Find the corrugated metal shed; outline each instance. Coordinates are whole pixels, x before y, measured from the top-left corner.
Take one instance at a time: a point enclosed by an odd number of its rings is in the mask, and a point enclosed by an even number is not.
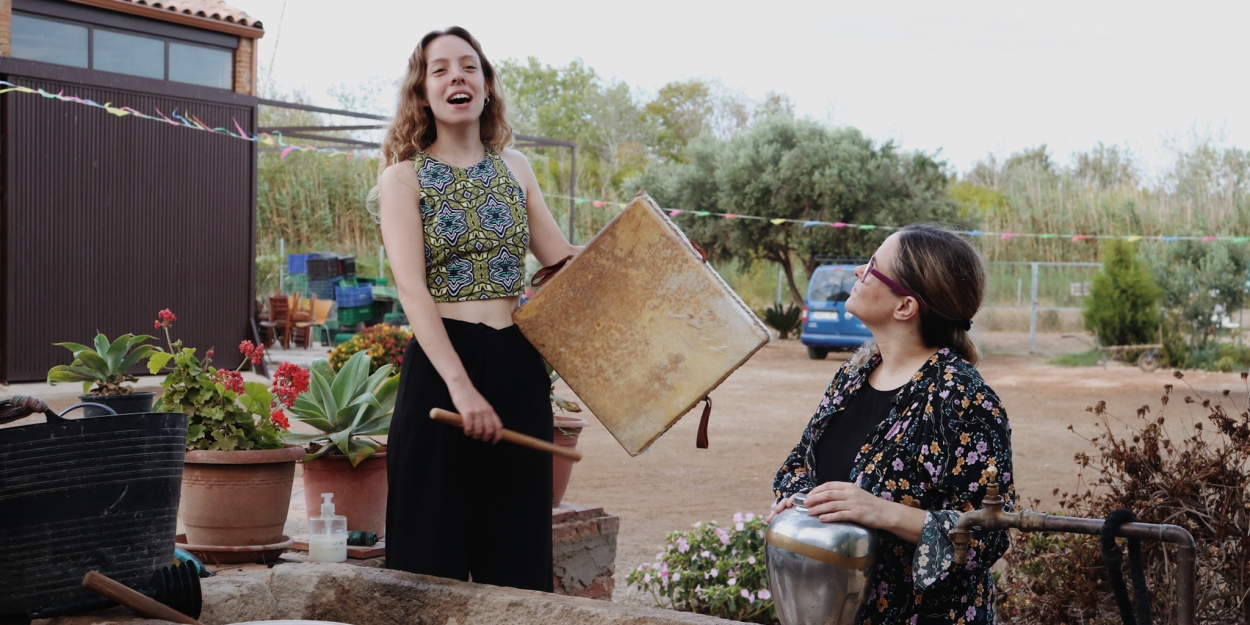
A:
[[[253,292],[255,189],[255,147],[250,141],[132,118],[118,118],[100,109],[12,93],[0,96],[0,187],[4,192],[0,202],[0,278],[4,283],[0,310],[0,381],[42,380],[51,366],[68,363],[68,352],[51,344],[60,341],[88,342],[97,330],[112,337],[124,333],[151,333],[157,310],[170,307],[179,317],[174,336],[202,351],[215,346],[219,365],[234,367],[238,342],[247,337]],[[0,76],[28,86],[146,110],[189,110],[210,126],[232,127],[235,122],[252,134],[255,128],[255,99],[199,89],[200,99],[190,99],[181,93],[161,95],[117,88],[115,80],[106,87],[13,74],[13,61],[0,66]]]

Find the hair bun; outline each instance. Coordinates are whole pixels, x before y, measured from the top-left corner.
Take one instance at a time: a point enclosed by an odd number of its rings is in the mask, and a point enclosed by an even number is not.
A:
[[[965,331],[970,331],[973,324],[972,320],[968,319],[970,320],[965,320],[956,322],[957,326],[958,327]]]

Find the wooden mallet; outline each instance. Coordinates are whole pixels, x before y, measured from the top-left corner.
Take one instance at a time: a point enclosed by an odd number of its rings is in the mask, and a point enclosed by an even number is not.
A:
[[[575,450],[555,445],[537,438],[506,429],[502,429],[502,440],[542,452],[570,459],[575,462],[579,462],[582,458],[581,454]],[[430,418],[441,423],[463,428],[463,420],[462,415],[439,408],[433,408],[430,413]]]
[[[122,584],[115,581],[106,576],[95,571],[89,571],[84,577],[82,585],[145,617],[190,625],[203,625],[200,621],[183,614]]]

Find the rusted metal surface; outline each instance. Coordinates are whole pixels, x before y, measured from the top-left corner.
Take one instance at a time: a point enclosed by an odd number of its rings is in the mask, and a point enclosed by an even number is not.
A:
[[[180,318],[173,333],[189,347],[217,349],[217,364],[234,367],[238,342],[247,337],[253,289],[255,190],[255,144],[223,135],[112,115],[103,110],[34,97],[5,94],[3,98],[3,257],[4,306],[0,356],[4,381],[43,380],[50,366],[67,363],[68,352],[51,344],[58,341],[88,342],[94,334],[151,333],[156,311],[170,307]],[[235,121],[250,133],[255,126],[255,106],[225,91],[220,102],[174,98],[6,74],[6,79],[28,86],[148,111],[191,113],[210,126],[232,128]]]
[[[1094,535],[1100,535],[1105,524],[1102,520],[1052,515],[1030,511],[1007,513],[1003,511],[1004,503],[996,480],[997,471],[991,467],[985,496],[982,501],[982,508],[961,514],[949,536],[955,545],[954,564],[961,565],[966,564],[972,530],[975,526],[992,532],[1014,528],[1024,532],[1064,532]],[[1167,542],[1177,544],[1177,585],[1176,589],[1178,625],[1194,625],[1196,612],[1196,543],[1188,531],[1176,525],[1163,525],[1133,522],[1121,525],[1114,534],[1118,536]]]
[[[641,194],[513,316],[519,328],[630,455],[638,455],[768,341],[768,331],[648,196]]]

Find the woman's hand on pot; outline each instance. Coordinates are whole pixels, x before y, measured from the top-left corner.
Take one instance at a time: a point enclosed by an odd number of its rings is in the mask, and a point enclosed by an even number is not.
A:
[[[496,443],[502,438],[503,425],[496,412],[486,399],[470,384],[464,388],[450,389],[453,403],[457,411],[462,417],[464,431],[466,435],[479,440]]]
[[[789,497],[784,497],[776,503],[770,511],[765,520],[765,523],[771,523],[776,516],[786,509],[793,506],[793,496]]]
[[[818,486],[808,493],[805,503],[810,516],[818,516],[822,522],[854,522],[871,528],[886,528],[892,524],[891,508],[897,505],[873,495],[854,484],[845,482],[828,482]]]

